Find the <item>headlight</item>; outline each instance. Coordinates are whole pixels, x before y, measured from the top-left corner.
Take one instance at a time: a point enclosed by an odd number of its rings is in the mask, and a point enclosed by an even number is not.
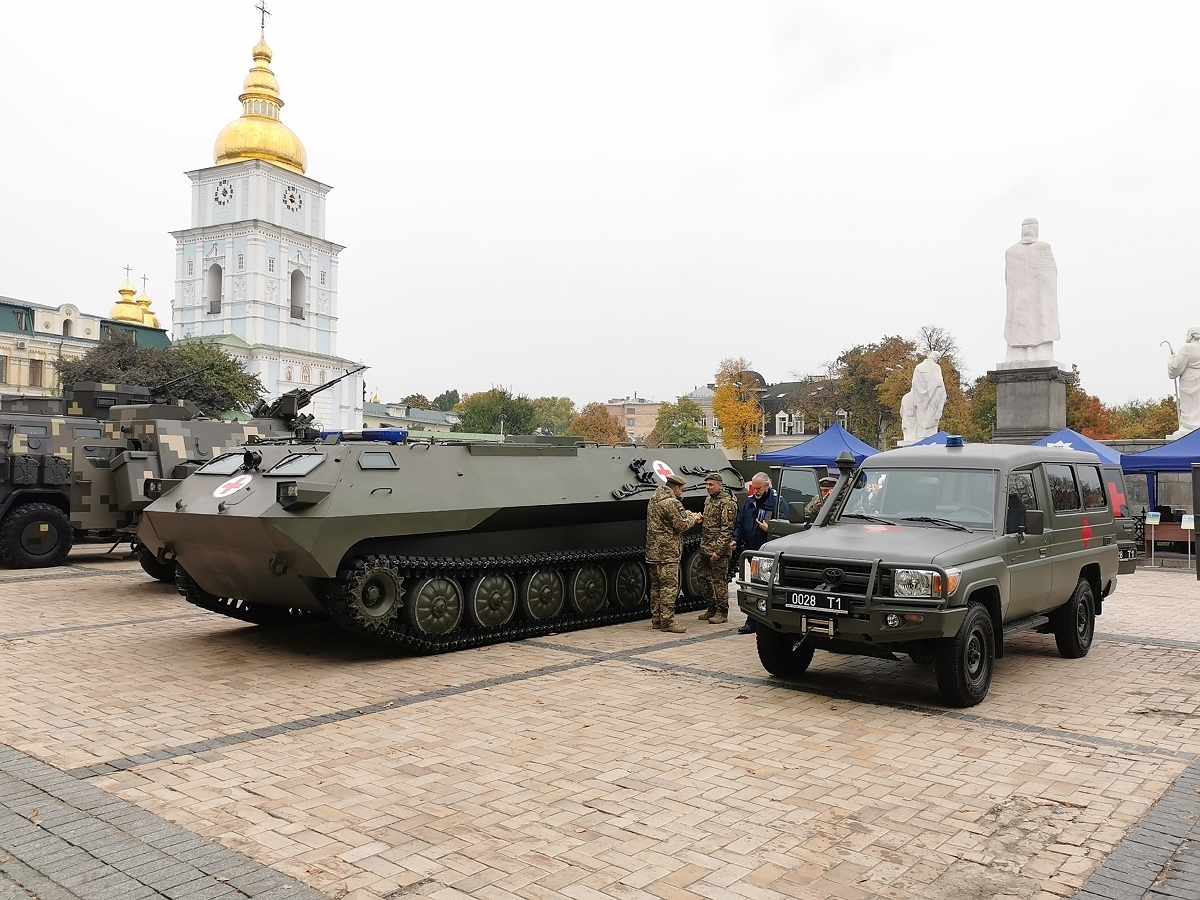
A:
[[[749,561],[749,570],[750,580],[758,581],[764,583],[769,583],[772,577],[774,561],[772,558],[762,557],[752,557]]]
[[[894,574],[893,583],[893,595],[898,598],[941,598],[943,587],[941,573],[922,569],[897,569]],[[947,577],[946,592],[947,596],[954,593],[961,578],[961,569],[949,569],[945,572]]]

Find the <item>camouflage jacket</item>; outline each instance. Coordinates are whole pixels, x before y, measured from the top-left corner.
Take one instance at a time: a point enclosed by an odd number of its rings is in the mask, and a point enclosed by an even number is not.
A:
[[[807,503],[804,509],[805,516],[811,521],[815,518],[823,503],[825,498],[819,493]]]
[[[686,510],[669,485],[664,484],[659,486],[648,505],[647,516],[646,559],[651,562],[679,562],[682,552],[683,534],[697,523],[696,514]]]
[[[731,553],[730,544],[738,515],[739,507],[728,488],[723,488],[715,495],[708,495],[703,512],[702,534],[700,547],[703,552],[710,555],[714,553],[725,554]]]

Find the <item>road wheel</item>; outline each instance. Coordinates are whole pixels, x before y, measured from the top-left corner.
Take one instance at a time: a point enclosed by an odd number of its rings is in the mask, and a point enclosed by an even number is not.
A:
[[[473,626],[483,628],[498,627],[508,623],[513,617],[516,606],[516,590],[511,578],[505,574],[492,572],[479,578],[468,588],[467,617]]]
[[[596,612],[604,605],[607,594],[607,578],[602,567],[595,565],[588,565],[575,570],[570,574],[568,584],[568,598],[570,607],[575,614],[586,615]]]
[[[623,608],[630,608],[644,602],[648,585],[648,576],[644,563],[638,560],[626,560],[616,567],[610,582],[611,597],[615,604]]]
[[[1061,656],[1070,659],[1082,658],[1088,654],[1094,637],[1095,615],[1095,605],[1092,587],[1088,581],[1081,579],[1068,602],[1053,613],[1051,617],[1057,647]]]
[[[427,635],[444,635],[454,630],[462,620],[464,609],[462,590],[454,579],[445,577],[434,577],[417,580],[409,593],[405,605],[409,626]]]
[[[761,663],[766,671],[775,676],[785,678],[797,677],[805,672],[810,664],[814,655],[814,647],[806,642],[796,646],[798,638],[795,634],[778,632],[760,624],[755,633],[758,653]]]
[[[48,503],[30,502],[16,507],[9,511],[0,524],[0,560],[10,566],[25,568],[46,567],[57,565],[63,561],[72,547],[73,534],[69,519],[60,509]]]
[[[564,605],[565,593],[563,578],[560,573],[552,569],[539,569],[529,574],[522,580],[518,596],[518,607],[526,620],[539,621],[553,618],[561,613]]]
[[[976,705],[986,697],[992,677],[995,660],[994,634],[990,615],[982,605],[971,603],[957,633],[953,637],[939,639],[935,657],[935,672],[940,691],[945,701],[953,706],[966,707]]]
[[[174,561],[160,562],[152,551],[144,545],[139,545],[137,552],[137,557],[140,565],[148,575],[159,582],[175,584],[175,569],[176,565]]]

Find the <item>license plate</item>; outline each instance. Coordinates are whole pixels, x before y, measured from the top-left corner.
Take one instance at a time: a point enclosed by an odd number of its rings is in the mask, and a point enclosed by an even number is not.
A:
[[[1123,560],[1130,559],[1137,559],[1137,552],[1136,548],[1119,548],[1119,559]]]
[[[840,614],[848,613],[848,601],[841,596],[812,591],[791,591],[788,595],[785,605],[789,608],[808,610],[815,610]]]

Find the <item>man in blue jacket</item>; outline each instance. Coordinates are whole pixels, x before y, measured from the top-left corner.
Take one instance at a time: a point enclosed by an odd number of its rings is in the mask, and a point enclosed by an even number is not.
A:
[[[763,471],[753,476],[748,487],[748,497],[739,514],[731,542],[731,548],[742,551],[760,549],[768,539],[768,521],[775,518],[788,519],[788,503],[772,487],[770,477]],[[755,620],[747,616],[747,620],[738,631],[741,635],[755,632]]]

